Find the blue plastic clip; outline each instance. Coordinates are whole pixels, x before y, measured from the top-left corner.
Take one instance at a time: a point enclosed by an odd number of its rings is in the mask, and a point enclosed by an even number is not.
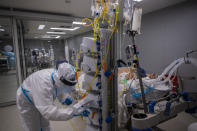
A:
[[[99,47],[100,43],[99,41],[98,41],[96,41],[96,45],[98,45]]]
[[[100,119],[98,120],[100,125],[102,124],[102,118],[98,118]]]
[[[182,95],[184,100],[187,101],[192,101],[193,100],[192,97],[189,97],[187,92],[181,92],[181,96]]]
[[[89,117],[87,116],[91,113],[87,110],[84,111],[80,114],[85,117]]]
[[[102,63],[98,61],[97,64],[97,66],[100,66],[101,64]]]
[[[133,104],[134,103],[129,102],[128,101],[127,106],[131,107]]]
[[[100,108],[101,106],[102,108],[102,100],[101,100],[97,101],[97,102]]]
[[[101,83],[99,81],[96,85],[97,88],[100,89],[101,89]]]
[[[64,102],[61,103],[64,105],[71,105],[73,101],[72,102],[72,98],[68,97],[67,97]]]
[[[112,119],[112,116],[109,115],[106,119],[105,122],[107,123],[111,123]]]
[[[140,71],[141,77],[146,77],[146,71],[142,68],[140,68]]]
[[[96,76],[99,78],[101,78],[101,75],[99,74]]]
[[[73,114],[73,116],[76,116],[74,117],[79,116],[80,116],[80,115],[84,117],[88,117],[90,113],[88,110],[84,110],[82,113],[78,114]]]
[[[151,101],[148,106],[149,109],[149,113],[154,113],[154,107],[156,104],[156,102],[155,101]]]
[[[188,101],[188,93],[184,92],[181,92],[181,96],[182,95],[184,100],[187,101]]]
[[[98,46],[97,49],[97,51],[100,51],[100,46]]]
[[[103,74],[107,77],[109,77],[112,73],[112,72],[108,70]]]
[[[171,102],[169,100],[166,104],[166,108],[164,112],[165,115],[169,115],[171,107]]]
[[[98,55],[98,59],[101,59],[101,57],[102,56]]]

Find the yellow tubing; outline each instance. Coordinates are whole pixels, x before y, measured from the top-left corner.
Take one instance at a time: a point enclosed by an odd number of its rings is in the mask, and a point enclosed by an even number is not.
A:
[[[116,16],[115,23],[113,30],[108,41],[108,47],[107,52],[104,58],[104,62],[105,61],[107,56],[108,56],[109,49],[110,41],[113,35],[113,34],[115,31],[117,27],[116,28],[117,22],[117,18],[118,12],[116,12]],[[93,79],[92,80],[87,90],[85,91],[88,92],[89,92],[93,83],[93,82],[95,79],[99,71],[97,67],[96,68],[96,72]],[[99,67],[100,69],[101,65],[100,63]],[[118,8],[117,7],[117,9],[118,9]],[[93,46],[94,46],[94,45],[93,44]],[[93,48],[92,47],[92,49],[93,49]]]
[[[78,79],[78,75],[77,71],[78,67],[77,68],[78,62],[78,60],[80,56],[81,50],[80,50],[77,56],[76,65],[76,74],[77,84],[79,91],[80,95],[82,96],[83,95],[80,89]]]
[[[110,44],[110,41],[113,35],[113,34],[115,31],[117,27],[116,28],[117,24],[117,17],[119,12],[116,12],[115,25],[114,25],[112,33],[111,33],[108,41],[108,45],[106,55],[104,57],[104,61],[106,61],[106,57],[108,56]],[[116,8],[119,9],[119,8],[120,7]],[[117,6],[119,6],[118,4]]]
[[[118,100],[123,93],[126,88],[126,86],[124,82],[124,80],[122,81],[123,87],[121,90],[120,94],[118,98]]]
[[[123,79],[123,86],[124,86],[121,90],[120,94],[118,98],[120,98],[120,97],[123,93],[126,88],[124,81]],[[130,75],[133,76],[136,70],[136,69],[132,71]],[[132,68],[132,67],[131,66],[131,68]],[[132,78],[132,80],[133,80],[133,79]]]
[[[92,26],[94,33],[94,41],[92,47],[92,54],[93,58],[95,58],[93,52],[93,50],[95,45],[96,37],[96,33],[94,25],[96,25],[96,27],[98,31],[98,35],[100,34],[99,29],[99,21],[102,16],[102,14],[104,18],[107,10],[105,10],[105,8],[103,8],[101,14],[92,22],[90,19],[86,18],[82,19],[82,22],[85,22],[86,20],[90,22],[90,24],[88,25],[82,25],[84,26],[88,26],[86,27],[91,26]],[[117,28],[116,25],[117,27],[117,18],[119,11],[118,13],[119,7],[119,3],[116,8],[117,11],[116,12],[115,24],[113,28],[113,30],[108,41],[108,47],[106,55],[104,56],[104,60],[105,62],[106,58],[108,55],[110,43],[111,37],[112,39],[113,34]],[[92,85],[94,80],[95,80],[96,77],[99,71],[97,65],[96,68],[96,72],[93,79],[92,80],[88,88],[89,89],[87,89],[85,94],[90,91]],[[104,7],[104,0],[101,0],[102,6]],[[100,63],[99,68],[102,66]],[[95,63],[96,65],[96,60]]]

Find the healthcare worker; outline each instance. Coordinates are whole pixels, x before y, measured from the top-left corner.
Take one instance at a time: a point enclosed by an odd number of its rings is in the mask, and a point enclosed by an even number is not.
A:
[[[73,66],[67,63],[63,63],[59,65],[58,70],[52,69],[46,69],[36,72],[31,75],[26,79],[24,81],[17,91],[17,106],[20,113],[21,118],[22,122],[22,125],[25,131],[50,131],[50,127],[49,120],[60,121],[65,121],[70,119],[73,118],[74,114],[79,114],[82,112],[79,112],[73,108],[58,108],[54,103],[54,101],[57,97],[61,103],[65,103],[65,102],[69,104],[71,102],[70,99],[66,98],[64,94],[68,93],[68,92],[73,90],[73,86],[76,84],[75,77],[75,70]]]

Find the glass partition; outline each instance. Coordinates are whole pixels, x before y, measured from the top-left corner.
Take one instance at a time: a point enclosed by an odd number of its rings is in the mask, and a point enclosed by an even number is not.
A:
[[[0,84],[1,82],[0,89],[0,105],[5,103],[9,103],[14,101],[16,100],[15,95],[16,97],[17,83],[16,65],[15,58],[14,45],[13,45],[11,20],[9,18],[1,17],[0,18]]]
[[[78,36],[91,30],[90,29],[90,28],[83,27],[81,23],[79,22],[57,22],[33,20],[22,20],[21,25],[22,23],[22,28],[24,39],[23,43],[24,52],[25,68],[26,75],[24,76],[27,76],[36,71],[47,68],[51,68],[56,66],[56,63],[58,63],[62,61],[67,61],[74,65],[75,67],[77,53],[79,50],[81,42],[81,39],[78,39],[77,35]],[[70,44],[70,39],[74,39],[75,40],[71,43]],[[73,20],[76,21],[82,21],[80,20]]]
[[[24,51],[26,70],[26,76],[27,76],[36,71],[47,68],[51,68],[55,67],[56,63],[59,61],[66,61],[65,52],[65,44],[64,39],[69,35],[64,31],[59,31],[51,29],[52,28],[57,28],[61,26],[67,26],[67,29],[69,25],[65,23],[51,22],[43,21],[39,21],[23,20],[22,23],[23,27],[24,41]]]

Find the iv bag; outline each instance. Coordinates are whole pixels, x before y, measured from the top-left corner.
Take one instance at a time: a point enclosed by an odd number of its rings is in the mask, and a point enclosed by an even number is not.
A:
[[[134,5],[133,0],[125,0],[124,5],[123,11],[123,15],[125,19],[125,21],[127,24],[131,23],[132,18],[133,14],[133,9]]]

